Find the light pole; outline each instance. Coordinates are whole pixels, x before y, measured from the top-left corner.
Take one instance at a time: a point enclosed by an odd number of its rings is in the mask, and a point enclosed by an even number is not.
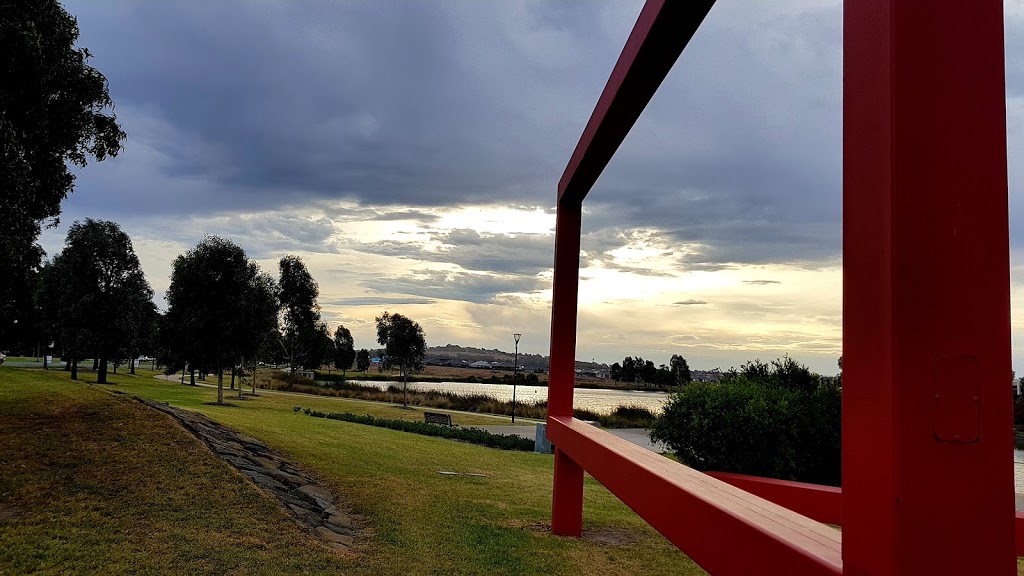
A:
[[[513,386],[512,416],[512,420],[513,424],[515,420],[516,396],[516,386],[518,367],[518,344],[521,337],[521,333],[514,333],[515,349],[514,363]]]

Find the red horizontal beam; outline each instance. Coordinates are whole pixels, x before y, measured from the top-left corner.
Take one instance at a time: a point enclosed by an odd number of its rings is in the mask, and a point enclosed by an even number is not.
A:
[[[713,5],[715,0],[694,0],[684,1],[648,0],[641,12],[568,164],[559,182],[558,199],[566,198],[580,203],[590,190]]]
[[[547,435],[554,444],[707,571],[718,576],[757,574],[762,575],[840,575],[842,571],[840,532],[804,516],[647,450],[573,418],[553,416],[548,418]]]
[[[739,474],[716,472],[710,472],[706,474],[740,489],[753,494],[819,522],[836,525],[842,525],[842,490],[838,487],[782,480]]]

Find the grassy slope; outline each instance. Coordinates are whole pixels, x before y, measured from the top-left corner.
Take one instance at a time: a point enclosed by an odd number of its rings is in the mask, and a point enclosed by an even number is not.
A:
[[[272,501],[254,491],[241,476],[214,459],[205,447],[166,418],[137,403],[47,374],[0,367],[0,518],[15,514],[0,521],[0,573],[115,574],[145,572],[180,573],[245,573],[346,572],[353,564],[309,541]]]
[[[585,529],[605,531],[633,542],[622,547],[551,536],[544,527],[550,518],[551,456],[501,451],[434,438],[293,414],[292,404],[338,410],[344,400],[266,395],[227,407],[205,405],[215,397],[215,390],[158,381],[146,375],[112,377],[115,389],[196,410],[263,440],[318,473],[365,520],[361,552],[354,560],[334,556],[310,543],[275,507],[166,419],[128,401],[67,380],[67,375],[0,368],[0,511],[15,504],[26,512],[19,517],[1,521],[0,571],[21,572],[37,567],[47,571],[152,572],[327,572],[357,574],[423,574],[443,572],[462,574],[699,574],[703,572],[594,481],[587,479]],[[374,404],[356,403],[362,413],[389,416],[407,411]],[[486,478],[441,476],[439,470],[484,473]]]

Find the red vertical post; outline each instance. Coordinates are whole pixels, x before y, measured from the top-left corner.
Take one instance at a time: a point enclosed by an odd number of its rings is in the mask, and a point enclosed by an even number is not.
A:
[[[860,0],[844,2],[844,229],[843,574],[883,576],[901,574],[1015,574],[1010,393],[1009,282],[1002,0]]]
[[[573,393],[575,374],[575,357],[579,263],[581,232],[582,199],[565,199],[557,202],[556,237],[552,303],[552,318],[549,363],[548,416],[571,416],[573,412]],[[555,455],[552,512],[552,533],[580,537],[582,530],[583,469],[556,446]]]

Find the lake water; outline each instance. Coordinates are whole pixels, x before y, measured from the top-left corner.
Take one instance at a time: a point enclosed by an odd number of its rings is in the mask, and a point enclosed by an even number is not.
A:
[[[591,389],[577,388],[574,392],[574,407],[602,413],[609,413],[616,407],[621,405],[646,407],[657,413],[661,411],[662,407],[669,395],[664,392],[651,392],[623,390]],[[504,384],[490,384],[443,382],[437,383],[419,382],[413,383],[408,384],[410,390],[451,392],[456,394],[467,395],[475,394],[486,395],[500,400],[511,401],[513,396],[513,386]],[[522,385],[516,385],[516,402],[529,403],[547,400],[547,387]],[[350,382],[386,389],[390,385],[402,386],[401,381],[372,381],[350,380]]]

